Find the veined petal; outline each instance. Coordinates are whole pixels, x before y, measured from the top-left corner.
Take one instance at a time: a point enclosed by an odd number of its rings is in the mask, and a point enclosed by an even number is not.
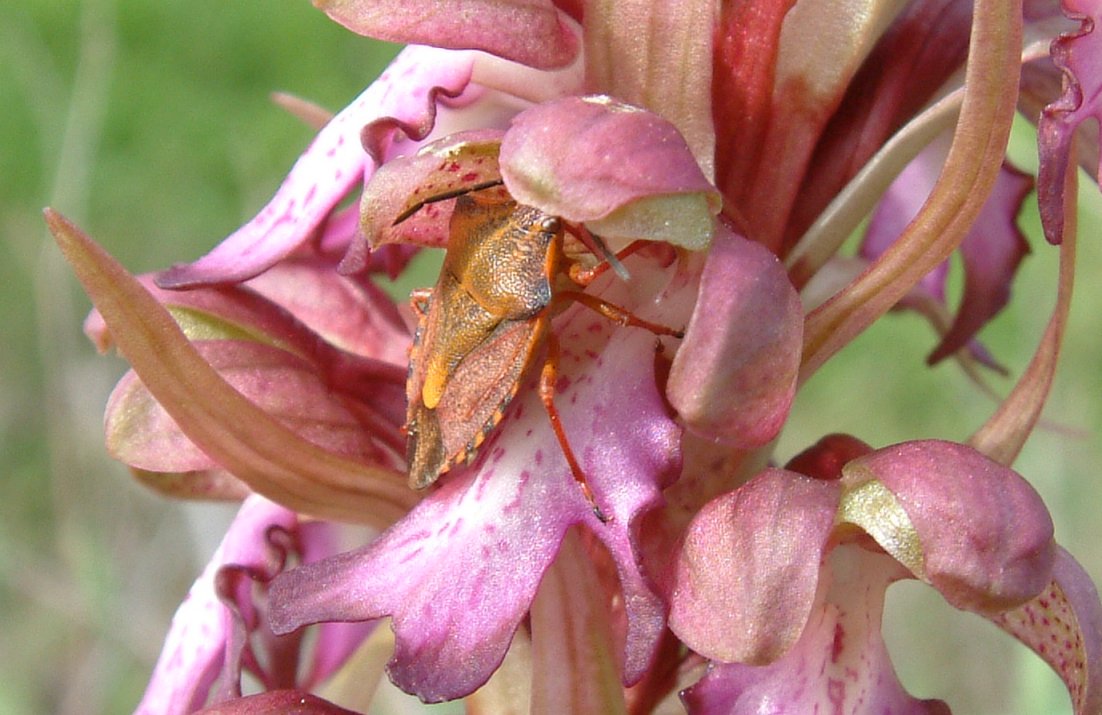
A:
[[[298,160],[269,204],[251,221],[240,228],[205,256],[190,264],[176,266],[159,275],[158,282],[163,287],[178,288],[208,284],[238,282],[255,276],[289,254],[310,237],[337,204],[375,167],[360,141],[361,129],[367,124],[382,118],[391,119],[388,136],[397,137],[401,125],[432,124],[437,93],[457,96],[469,83],[474,60],[473,54],[450,52],[422,47],[410,47],[401,53],[382,76],[328,123]]]
[[[1036,596],[1051,578],[1055,548],[1052,520],[1038,494],[1020,475],[964,445],[933,440],[904,443],[880,449],[852,461],[843,467],[844,496],[840,518],[860,526],[877,540],[880,545],[918,577],[938,589],[949,603],[960,609],[988,614],[1019,605]]]
[[[588,713],[627,714],[608,608],[609,604],[596,574],[593,561],[582,545],[576,531],[566,534],[558,555],[541,582],[531,609],[532,653],[532,699],[530,712],[534,715],[556,715],[560,713]]]
[[[482,50],[500,57],[541,69],[557,68],[571,63],[581,48],[574,25],[550,0],[406,0],[400,2],[381,2],[365,0],[315,0],[315,4],[334,20],[356,33],[396,43],[432,45],[441,48]]]
[[[1066,210],[1064,203],[1065,179],[1076,129],[1087,119],[1102,121],[1102,36],[1099,32],[1099,25],[1102,21],[1102,6],[1093,0],[1062,0],[1065,15],[1081,23],[1075,31],[1063,34],[1053,42],[1051,52],[1053,61],[1065,73],[1064,94],[1044,109],[1038,122],[1038,146],[1041,160],[1038,175],[1038,197],[1042,223],[1046,237],[1051,243],[1059,243],[1063,235]]]
[[[717,142],[717,183],[727,200],[749,222],[748,236],[780,254],[785,229],[811,154],[830,116],[839,105],[849,81],[902,4],[901,0],[807,0],[797,3],[772,1],[739,9],[739,3],[727,3],[721,13],[713,95],[717,126],[725,127]],[[759,56],[747,59],[748,54],[761,52]],[[746,67],[734,66],[745,60]]]
[[[698,251],[708,246],[721,199],[701,170],[676,127],[658,115],[604,96],[570,97],[538,105],[517,115],[501,142],[501,174],[512,196],[519,202],[586,226],[612,243],[639,239],[663,241]]]
[[[800,636],[809,615],[819,579],[820,564],[829,540],[840,491],[836,482],[816,480],[785,470],[768,469],[735,491],[717,498],[701,509],[689,527],[678,560],[675,585],[671,599],[670,628],[693,650],[713,660],[754,664],[768,663],[780,657]]]
[[[562,346],[556,404],[571,406],[562,413],[564,429],[609,523],[598,522],[570,474],[535,389],[527,384],[511,405],[470,469],[454,469],[408,516],[364,549],[292,571],[276,580],[272,593],[273,628],[283,633],[310,622],[391,617],[397,644],[388,672],[396,684],[429,702],[459,697],[481,685],[497,667],[568,527],[585,522],[608,549],[619,574],[628,619],[623,677],[629,682],[642,676],[662,628],[662,606],[638,567],[631,529],[636,516],[658,504],[660,489],[679,469],[678,433],[654,381],[654,338],[647,330],[613,327],[603,318],[576,306],[555,323]],[[616,283],[604,297],[624,305],[625,286]]]
[[[708,438],[743,448],[759,447],[771,441],[781,429],[795,395],[802,337],[803,311],[799,299],[778,259],[765,248],[721,227],[701,275],[699,296],[682,345],[673,361],[668,387],[668,397],[690,429]]]
[[[710,0],[671,3],[642,0],[602,0],[586,3],[583,22],[586,57],[586,88],[588,92],[612,95],[625,102],[646,108],[674,124],[685,138],[708,181],[714,180],[715,131],[711,111],[712,56],[718,5]]]
[[[1016,608],[993,616],[993,621],[1032,649],[1048,663],[1064,681],[1068,689],[1076,715],[1088,715],[1102,710],[1102,605],[1093,582],[1071,555],[1061,548],[1057,548],[1052,582],[1036,597]]]
[[[255,490],[303,512],[349,520],[387,524],[405,512],[416,499],[405,487],[401,475],[329,453],[292,433],[233,389],[201,358],[175,322],[140,283],[91,240],[60,215],[47,208],[45,219],[76,275],[102,315],[116,343],[155,398],[197,445]]]
[[[323,380],[314,366],[291,353],[263,344],[244,341],[217,340],[194,343],[198,353],[232,388],[301,437],[327,451],[367,463],[386,464],[393,462],[380,448],[365,427]],[[116,387],[109,400],[105,418],[108,451],[117,459],[133,467],[148,471],[173,473],[211,469],[218,463],[196,446],[131,371]]]
[[[273,526],[290,531],[297,523],[296,514],[254,494],[245,501],[203,574],[197,579],[173,618],[172,625],[147,690],[136,711],[137,715],[168,715],[190,713],[205,702],[210,688],[221,668],[232,626],[231,616],[216,592],[216,579],[220,570],[226,565],[270,569],[273,554],[266,535]]]
[[[938,700],[916,700],[905,691],[895,673],[880,631],[885,588],[905,573],[891,558],[851,544],[834,549],[824,563],[824,574],[814,608],[799,640],[783,657],[767,665],[713,664],[705,677],[682,695],[690,715],[751,715],[763,713],[793,715],[811,713],[890,713],[894,715],[950,715],[946,704]]]

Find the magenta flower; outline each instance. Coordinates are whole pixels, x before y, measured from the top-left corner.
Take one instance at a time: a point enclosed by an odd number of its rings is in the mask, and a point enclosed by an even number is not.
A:
[[[527,706],[535,712],[651,712],[678,690],[691,713],[944,712],[945,703],[913,700],[896,678],[879,630],[885,588],[903,577],[926,581],[956,607],[983,615],[1039,653],[1065,681],[1077,713],[1102,712],[1102,607],[1088,577],[1057,544],[1045,505],[1010,465],[1037,420],[1051,381],[1070,299],[1074,246],[1071,136],[1097,109],[1080,83],[1098,60],[1092,19],[1075,23],[1047,4],[994,2],[832,3],[454,2],[373,3],[345,0],[321,3],[333,19],[359,33],[410,44],[380,78],[322,128],[266,208],[200,260],[136,279],[54,211],[46,219],[96,307],[85,328],[101,350],[114,344],[133,366],[107,405],[107,447],[150,487],[181,496],[244,500],[237,522],[175,619],[140,712],[341,712],[364,703],[362,659],[388,617],[394,648],[385,670],[394,684],[428,702],[470,697],[473,709]],[[831,437],[779,469],[768,466],[799,386],[840,349],[896,305],[922,309],[944,336],[929,360],[957,357],[969,371],[997,365],[975,336],[1010,299],[1010,281],[1027,247],[1014,219],[1033,182],[1003,161],[1010,124],[1017,107],[1041,109],[1039,187],[1046,232],[1063,256],[1055,314],[1034,360],[993,417],[962,443],[916,441],[875,450],[852,438]],[[413,299],[420,321],[389,300],[376,284],[425,246],[447,249],[440,281]],[[967,275],[957,315],[946,308],[945,261],[959,248]],[[859,255],[842,257],[842,242],[871,215]],[[338,538],[342,523],[371,527],[356,549]],[[1062,70],[1068,85],[1059,96],[1045,95]],[[475,244],[511,248],[478,255]],[[1067,4],[1069,18],[1094,11]]]

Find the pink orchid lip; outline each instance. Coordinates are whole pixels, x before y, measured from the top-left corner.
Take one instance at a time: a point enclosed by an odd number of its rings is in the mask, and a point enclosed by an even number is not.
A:
[[[645,673],[662,630],[662,604],[638,562],[633,529],[638,516],[659,504],[660,490],[679,469],[678,432],[656,383],[653,335],[644,330],[619,327],[577,305],[556,318],[555,329],[563,347],[556,403],[571,406],[562,412],[563,426],[596,495],[611,520],[600,524],[574,481],[551,430],[537,392],[528,385],[520,391],[470,467],[451,470],[410,514],[366,548],[288,572],[274,581],[271,600],[273,629],[285,633],[308,623],[331,620],[364,620],[390,615],[397,647],[387,671],[399,686],[429,702],[460,697],[480,686],[500,662],[567,530],[585,523],[610,555],[619,578],[624,608],[620,664],[625,682],[633,682]],[[638,287],[605,277],[591,288],[604,298],[628,307],[654,296],[633,298]],[[674,269],[668,267],[653,279],[667,282]],[[406,575],[397,583],[392,576],[397,568]]]

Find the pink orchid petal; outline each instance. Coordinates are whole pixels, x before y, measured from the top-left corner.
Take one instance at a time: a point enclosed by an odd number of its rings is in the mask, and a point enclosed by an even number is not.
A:
[[[1102,5],[1093,0],[1062,0],[1064,14],[1071,19],[1080,21],[1080,28],[1062,35],[1053,42],[1051,53],[1054,64],[1064,72],[1065,79],[1063,95],[1044,109],[1038,122],[1038,146],[1041,158],[1037,186],[1042,225],[1047,239],[1053,243],[1059,243],[1062,237],[1067,216],[1064,201],[1065,179],[1076,129],[1086,120],[1102,121],[1102,34],[1097,30],[1102,19]]]
[[[252,490],[243,482],[225,470],[218,468],[211,459],[211,465],[198,471],[180,472],[160,472],[148,471],[130,467],[131,474],[138,483],[167,497],[178,499],[230,501],[239,502],[251,494]]]
[[[1097,591],[1089,576],[1068,552],[1058,547],[1051,583],[1033,599],[1012,610],[998,614],[992,618],[995,623],[1032,649],[1048,663],[1064,681],[1068,689],[1076,715],[1086,715],[1102,711],[1102,608]]]
[[[168,715],[190,713],[205,702],[210,688],[221,669],[231,625],[229,613],[216,592],[216,579],[221,569],[228,565],[270,569],[274,557],[268,543],[267,532],[274,526],[290,531],[297,523],[296,514],[254,494],[245,501],[203,574],[197,579],[173,618],[172,625],[144,696],[136,711],[138,715]]]
[[[407,44],[422,44],[451,49],[476,49],[540,69],[552,69],[570,64],[579,51],[579,41],[576,31],[550,0],[404,0],[400,2],[377,2],[366,0],[315,0],[315,4],[334,20],[356,33],[391,42]]]
[[[532,657],[532,685],[530,714],[535,715],[556,715],[560,713],[612,713],[625,711],[624,695],[620,685],[619,665],[609,617],[609,600],[603,590],[590,555],[582,546],[578,532],[567,533],[556,558],[542,579],[531,609]]]
[[[337,275],[333,265],[318,260],[285,260],[247,283],[249,287],[288,311],[328,343],[341,350],[382,361],[404,368],[407,361],[410,334],[394,302],[370,280],[357,280]]]
[[[842,101],[846,88],[900,5],[886,0],[859,0],[848,4],[842,13],[835,3],[812,0],[795,3],[772,1],[753,5],[753,9],[721,11],[713,100],[717,126],[726,127],[717,147],[717,183],[731,208],[748,221],[747,235],[782,256],[785,230],[813,151],[829,119]],[[746,62],[747,67],[734,68],[735,62]]]
[[[686,331],[686,337],[673,362],[668,387],[668,397],[690,429],[707,438],[719,440],[741,448],[760,447],[774,438],[783,425],[795,394],[802,338],[803,310],[797,294],[777,258],[761,246],[720,227],[704,268],[697,305]]]
[[[708,0],[671,3],[642,0],[605,0],[587,3],[584,16],[584,31],[587,91],[614,96],[625,102],[649,109],[673,123],[683,135],[707,178],[712,180],[715,149],[715,130],[710,109],[714,30],[718,5]]]
[[[951,327],[927,360],[932,365],[967,346],[973,357],[985,362],[986,351],[972,340],[978,331],[1004,308],[1010,297],[1010,284],[1022,260],[1029,251],[1029,246],[1016,221],[1025,199],[1032,190],[1032,178],[1004,161],[991,194],[983,206],[975,223],[960,245],[965,277],[962,301]],[[871,219],[861,252],[864,257],[874,260],[885,252],[918,212],[934,185],[948,149],[944,142],[934,142],[907,166],[891,186]],[[941,302],[945,303],[945,282],[948,276],[948,262],[943,262],[920,281],[917,287]]]
[[[105,320],[115,342],[153,395],[196,444],[249,486],[303,512],[337,519],[386,525],[401,516],[415,500],[395,472],[324,451],[292,432],[233,389],[204,361],[170,315],[143,286],[99,246],[58,213],[46,209],[46,221],[66,259]]]
[[[652,113],[603,96],[565,98],[537,105],[517,115],[501,143],[501,175],[515,200],[576,223],[587,223],[590,229],[608,239],[659,240],[694,249],[706,248],[713,231],[712,215],[719,211],[720,197],[699,168],[683,137],[671,123]],[[671,201],[680,211],[659,210]]]
[[[365,187],[361,203],[362,235],[373,249],[380,250],[390,243],[399,242],[434,247],[446,247],[450,233],[448,227],[455,200],[424,202],[442,195],[464,190],[474,186],[500,180],[497,158],[503,131],[491,129],[481,129],[453,134],[425,145],[414,155],[396,158],[382,165]]]
[[[255,276],[288,255],[310,237],[335,206],[374,168],[360,141],[362,126],[384,117],[406,124],[423,123],[433,112],[437,93],[457,95],[468,85],[474,60],[470,53],[453,53],[429,48],[411,47],[399,54],[383,75],[327,124],[295,164],[269,204],[254,218],[194,263],[176,266],[162,273],[157,280],[161,286],[171,288],[242,281]],[[395,135],[400,127],[393,125],[390,134]]]
[[[729,494],[716,498],[700,510],[687,531],[678,563],[669,619],[670,628],[691,649],[716,661],[762,664],[778,659],[801,635],[815,596],[821,561],[831,533],[839,495],[838,485],[778,469],[769,469]]]
[[[847,88],[845,97],[823,131],[803,182],[788,230],[787,240],[789,245],[802,235],[838,193],[882,146],[889,137],[924,108],[953,73],[960,69],[967,56],[972,4],[958,0],[928,0],[906,4],[876,45]]]
[[[386,463],[390,461],[355,416],[321,378],[313,365],[285,351],[262,344],[243,341],[196,341],[195,348],[229,385],[258,407],[301,437],[330,452],[370,463]],[[105,421],[108,449],[115,458],[139,469],[163,472],[182,472],[212,468],[210,457],[192,443],[165,409],[131,372],[131,378],[120,381],[109,401]]]
[[[894,715],[949,715],[948,706],[943,701],[915,699],[904,690],[895,673],[880,631],[885,589],[902,575],[899,566],[886,555],[869,552],[857,546],[849,545],[833,550],[826,564],[823,587],[816,600],[815,607],[798,642],[781,659],[759,667],[741,664],[714,664],[702,680],[682,694],[690,715],[750,715],[762,713],[890,713]]]
[[[358,715],[353,711],[347,710],[308,692],[299,690],[275,690],[221,703],[199,711],[196,715],[266,715],[272,713],[279,713],[285,715]]]
[[[959,609],[988,613],[1013,607],[1036,596],[1050,581],[1055,551],[1052,521],[1039,495],[1019,474],[961,444],[931,440],[904,443],[880,449],[850,462],[843,469],[845,483],[851,488],[876,479],[896,497],[917,537],[921,562],[915,575],[938,589],[948,602]],[[909,561],[878,536],[881,545],[904,563]]]
[[[356,272],[363,270],[369,273],[382,273],[392,280],[398,277],[418,250],[417,246],[398,245],[380,246],[374,250],[369,250],[358,239],[362,238],[360,227],[360,205],[353,204],[331,215],[330,219],[325,222],[315,250],[323,255],[341,258],[351,253],[356,255],[355,260],[350,260],[350,264],[354,263]]]
[[[529,383],[514,400],[471,469],[456,469],[404,519],[366,548],[289,572],[275,581],[272,593],[273,628],[281,633],[317,621],[370,619],[390,615],[396,636],[396,651],[388,669],[394,683],[428,701],[460,697],[482,684],[497,667],[568,527],[586,522],[608,550],[619,574],[627,618],[624,679],[638,679],[645,669],[662,628],[662,607],[639,568],[630,529],[636,517],[659,502],[659,489],[679,468],[678,434],[654,381],[654,337],[645,330],[616,327],[577,306],[554,324],[563,347],[556,400],[567,436],[610,523],[600,525],[571,476],[536,392]],[[603,297],[628,305],[625,286],[615,285]]]

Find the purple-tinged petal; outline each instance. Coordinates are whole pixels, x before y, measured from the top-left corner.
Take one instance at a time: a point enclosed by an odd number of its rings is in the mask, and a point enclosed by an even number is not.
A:
[[[47,208],[46,221],[64,255],[104,319],[116,344],[156,399],[196,444],[249,486],[299,511],[338,519],[387,525],[403,514],[416,499],[403,485],[401,475],[377,466],[360,463],[322,450],[289,430],[234,390],[205,362],[171,316],[143,286],[99,246],[59,214]]]
[[[1076,715],[1088,715],[1102,711],[1102,605],[1093,582],[1071,555],[1062,548],[1058,548],[1051,583],[1033,599],[1012,610],[995,615],[991,620],[1029,647],[1048,663],[1066,684]]]
[[[534,715],[556,715],[560,713],[607,713],[626,712],[609,612],[609,601],[598,578],[593,560],[583,547],[578,533],[572,532],[566,535],[555,560],[542,579],[531,608],[532,667],[532,686],[530,712]]]
[[[354,255],[348,265],[353,267],[350,272],[384,273],[391,281],[398,277],[419,249],[415,246],[407,245],[381,246],[370,252],[361,240],[362,236],[360,229],[360,205],[353,204],[332,214],[322,225],[316,247],[310,247],[311,251],[315,250],[322,255],[339,260],[347,255]]]
[[[400,2],[377,2],[366,0],[315,0],[315,4],[334,20],[356,33],[395,43],[430,45],[443,48],[481,50],[503,58],[541,69],[561,67],[571,63],[581,48],[577,31],[566,15],[559,12],[550,0],[404,0]]]
[[[195,342],[194,346],[202,358],[235,390],[296,434],[326,451],[370,463],[387,464],[392,463],[356,417],[324,381],[314,366],[288,352],[262,344],[243,341],[216,340]],[[109,401],[105,417],[108,451],[117,459],[139,469],[161,472],[182,472],[209,469],[213,466],[211,458],[191,442],[168,413],[132,372],[118,384]]]
[[[332,265],[322,261],[297,259],[283,261],[247,283],[249,287],[290,312],[309,329],[340,350],[403,367],[408,359],[408,348],[411,336],[394,302],[370,280],[358,280],[337,275]]]
[[[267,538],[268,531],[275,526],[290,531],[297,523],[296,514],[254,494],[245,501],[203,574],[198,578],[174,616],[171,628],[145,694],[136,711],[138,715],[168,715],[191,712],[205,702],[210,688],[219,674],[232,628],[230,614],[216,592],[216,580],[221,569],[227,565],[272,570],[272,560],[283,556],[272,553]]]
[[[396,158],[382,165],[365,186],[361,202],[361,228],[363,237],[373,249],[380,249],[389,243],[400,242],[435,247],[446,246],[449,236],[449,223],[455,199],[424,203],[438,197],[501,179],[497,161],[503,130],[483,129],[456,133],[425,145],[414,155]]]
[[[721,227],[704,266],[697,303],[686,331],[686,337],[673,362],[668,387],[669,399],[690,429],[703,436],[742,448],[758,447],[771,441],[782,427],[794,397],[799,366],[804,312],[797,294],[778,259],[759,244],[753,243]]]
[[[1033,185],[1032,178],[1004,161],[994,186],[975,223],[960,245],[965,277],[962,300],[954,322],[927,360],[932,365],[966,347],[976,359],[986,363],[986,350],[971,341],[976,333],[1007,304],[1010,294],[1010,284],[1022,260],[1029,251],[1028,243],[1017,224],[1017,216]],[[870,221],[860,255],[873,261],[886,251],[918,213],[933,187],[948,150],[948,143],[940,141],[932,144],[907,166],[888,190]],[[915,287],[944,304],[948,264],[946,260],[928,274]]]
[[[1076,130],[1087,118],[1102,122],[1102,36],[1099,32],[1099,25],[1102,21],[1102,6],[1095,0],[1063,0],[1064,15],[1081,23],[1075,31],[1063,34],[1052,43],[1051,54],[1054,62],[1065,74],[1064,93],[1044,109],[1038,122],[1038,146],[1040,157],[1037,188],[1041,219],[1046,238],[1053,244],[1062,240],[1067,213],[1064,203],[1065,180]]]
[[[216,467],[212,462],[210,467],[197,471],[177,473],[153,472],[130,467],[131,474],[138,483],[165,496],[177,499],[223,501],[239,502],[252,493],[251,488],[228,472]]]
[[[972,4],[961,0],[927,0],[907,3],[869,55],[846,90],[846,95],[824,130],[808,167],[787,231],[786,242],[789,246],[808,229],[829,203],[896,131],[928,105],[952,74],[961,68],[967,56]]]
[[[466,87],[470,79],[474,59],[472,54],[450,52],[413,46],[403,51],[380,77],[325,127],[298,160],[269,204],[251,221],[236,231],[205,256],[190,264],[176,266],[162,273],[157,280],[161,286],[171,288],[242,281],[257,275],[291,253],[302,243],[314,236],[315,230],[337,205],[374,167],[360,140],[361,127],[380,118],[388,118],[389,136],[397,136],[402,124],[422,124],[432,119],[438,93],[456,96]]]
[[[266,715],[276,713],[283,715],[357,715],[357,713],[340,707],[308,692],[296,690],[276,690],[227,701],[202,710],[196,715]]]
[[[690,715],[803,715],[809,713],[890,713],[894,715],[949,715],[949,709],[943,701],[914,699],[904,690],[895,673],[880,631],[885,589],[904,574],[892,559],[851,544],[834,549],[827,560],[822,584],[814,608],[798,642],[780,659],[764,666],[713,663],[705,677],[682,694]]]
[[[686,534],[671,598],[670,628],[691,649],[716,661],[762,664],[776,660],[798,640],[811,610],[819,577],[820,566],[832,529],[840,491],[836,483],[816,480],[785,470],[769,469],[735,491],[709,502],[697,515]]]
[[[950,256],[971,228],[995,182],[1002,163],[1014,113],[1021,52],[1021,0],[976,0],[970,44],[977,50],[970,52],[965,74],[964,93],[958,124],[946,162],[927,202],[897,241],[854,282],[809,314],[805,323],[801,382],[815,372],[823,363],[893,306],[929,271]]]
[[[1055,548],[1052,520],[1038,494],[1019,474],[961,444],[931,440],[895,444],[849,462],[843,469],[845,491],[840,518],[860,526],[917,577],[935,587],[949,603],[958,608],[987,614],[1019,605],[1036,596],[1051,578]]]
[[[535,389],[527,385],[509,407],[471,469],[455,469],[408,516],[364,549],[292,571],[275,580],[272,592],[273,628],[282,633],[314,621],[370,619],[390,615],[396,636],[396,652],[388,667],[393,682],[427,701],[460,697],[480,686],[497,667],[568,527],[586,522],[608,550],[618,570],[627,617],[624,679],[637,679],[647,666],[662,627],[662,606],[639,569],[630,530],[636,516],[658,503],[660,489],[679,469],[678,428],[670,417],[654,380],[654,336],[645,330],[613,327],[601,317],[576,306],[554,324],[563,347],[556,403],[561,406],[564,429],[609,523],[599,524],[570,474]],[[623,297],[629,289],[617,283],[603,297],[633,308]]]
[[[988,421],[968,439],[969,444],[991,458],[1004,464],[1012,464],[1039,419],[1052,385],[1070,309],[1075,273],[1075,259],[1077,246],[1075,206],[1078,194],[1076,169],[1069,165],[1065,178],[1066,184],[1064,196],[1067,214],[1060,250],[1060,261],[1056,304],[1034,356],[1011,392]]]
[[[586,59],[586,88],[588,92],[606,94],[657,113],[675,125],[686,140],[707,178],[714,178],[715,130],[711,114],[711,80],[714,30],[718,5],[710,0],[670,3],[645,0],[604,0],[586,3],[583,23]]]
[[[844,4],[814,0],[792,3],[774,1],[750,4],[746,10],[721,9],[713,99],[717,127],[724,127],[717,136],[717,183],[730,207],[748,221],[747,236],[781,255],[785,229],[816,143],[858,68],[902,4],[894,0],[853,0]],[[758,29],[765,34],[748,37]],[[743,60],[747,67],[732,66]]]
[[[604,96],[565,98],[533,107],[517,115],[501,143],[501,175],[516,201],[586,226],[612,243],[639,239],[662,241],[696,250],[706,248],[713,234],[714,216],[722,201],[701,170],[676,127],[658,115]]]

